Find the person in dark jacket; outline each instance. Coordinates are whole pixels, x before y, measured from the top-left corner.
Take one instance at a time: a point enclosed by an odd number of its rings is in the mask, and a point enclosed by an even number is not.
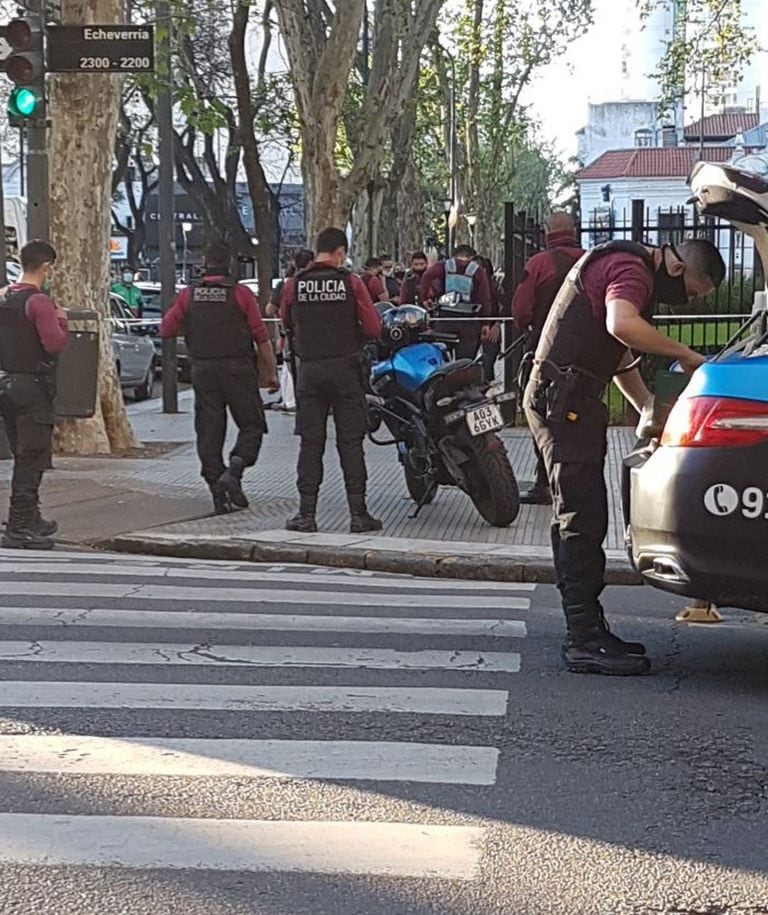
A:
[[[206,251],[202,280],[183,289],[161,322],[161,336],[174,338],[184,331],[192,360],[192,381],[195,394],[195,427],[202,474],[211,491],[216,515],[249,507],[241,483],[244,470],[256,463],[267,428],[259,388],[261,374],[270,393],[279,390],[273,346],[261,317],[257,299],[249,289],[233,278],[232,255],[227,244],[213,243]],[[222,457],[227,425],[227,408],[231,413],[240,432],[226,468]]]
[[[481,360],[483,365],[486,383],[491,384],[495,378],[495,365],[501,351],[501,328],[499,323],[489,324],[482,338],[481,349]],[[496,281],[494,268],[490,259],[479,254],[476,260],[486,275],[488,282],[491,302],[490,313],[492,317],[501,317],[501,299]]]
[[[286,525],[289,530],[311,532],[317,531],[316,512],[320,486],[323,478],[323,462],[329,413],[333,413],[337,444],[350,511],[350,530],[354,533],[382,530],[382,522],[369,514],[366,504],[367,473],[362,442],[368,429],[367,408],[363,377],[362,349],[365,341],[378,339],[381,332],[381,319],[361,278],[345,269],[348,245],[345,233],[341,229],[329,228],[319,234],[316,260],[303,271],[286,283],[281,304],[281,318],[284,326],[291,335],[298,359],[297,400],[297,430],[301,439],[297,473],[297,486],[300,498],[299,512]]]
[[[418,251],[411,254],[410,267],[404,278],[400,294],[400,300],[401,304],[407,304],[422,305],[422,293],[421,289],[423,277],[428,267],[428,259],[424,252]]]
[[[54,411],[56,356],[64,350],[68,341],[67,314],[52,302],[47,293],[56,260],[56,252],[49,243],[33,240],[21,249],[22,274],[18,282],[0,291],[0,411],[14,458],[8,520],[1,546],[10,548],[51,549],[54,545],[53,536],[58,528],[55,522],[45,520],[40,513],[39,492],[44,472],[51,466]]]
[[[552,212],[547,224],[546,250],[532,256],[526,264],[522,279],[513,296],[512,303],[512,312],[518,332],[526,332],[523,355],[527,378],[529,367],[545,322],[557,294],[569,271],[585,252],[577,242],[573,221],[570,215],[564,212]],[[551,505],[551,496],[544,463],[534,443],[536,474],[533,487],[521,493],[520,499],[523,504]]]
[[[477,253],[470,245],[457,245],[452,253],[452,257],[432,265],[425,272],[422,279],[422,304],[429,309],[433,308],[444,293],[454,293],[464,302],[480,306],[479,317],[488,318],[492,317],[492,296],[487,274],[476,261]],[[480,342],[489,339],[491,322],[484,323],[473,320],[439,322],[437,329],[441,332],[457,334],[460,341],[456,350],[456,359],[468,358],[473,359],[477,354]]]
[[[374,257],[368,259],[363,266],[363,270],[360,277],[373,302],[389,302],[389,295],[383,280],[382,273],[382,265],[379,258]]]

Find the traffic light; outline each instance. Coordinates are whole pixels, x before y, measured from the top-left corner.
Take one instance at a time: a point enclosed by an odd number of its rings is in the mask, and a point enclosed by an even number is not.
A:
[[[45,68],[42,31],[38,23],[29,19],[18,18],[10,22],[5,28],[5,37],[12,50],[5,63],[5,73],[14,84],[9,97],[7,109],[10,124],[17,127],[31,125],[45,117]]]

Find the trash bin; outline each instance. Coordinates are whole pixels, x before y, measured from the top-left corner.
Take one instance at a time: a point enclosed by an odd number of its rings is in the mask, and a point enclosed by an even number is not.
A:
[[[56,416],[62,418],[88,418],[94,415],[95,411],[98,381],[99,341],[99,320],[97,312],[86,310],[68,309],[69,337],[68,345],[58,358],[56,373],[57,392],[54,407]]]

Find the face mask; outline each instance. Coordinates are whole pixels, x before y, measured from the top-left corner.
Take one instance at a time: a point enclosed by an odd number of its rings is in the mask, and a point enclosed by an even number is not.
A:
[[[666,264],[665,252],[668,247],[677,258],[678,256],[674,246],[669,245],[662,248],[662,259],[661,264],[655,274],[654,281],[654,290],[657,301],[670,306],[678,306],[686,304],[688,300],[688,295],[685,284],[684,274],[677,276],[670,276]]]
[[[40,288],[42,292],[46,295],[50,293],[52,286],[52,282],[50,278],[47,278],[42,284]]]
[[[133,274],[126,272],[122,276],[123,283],[129,285],[133,283]]]
[[[393,272],[392,268],[387,268],[382,270],[384,276],[389,277],[391,277]]]

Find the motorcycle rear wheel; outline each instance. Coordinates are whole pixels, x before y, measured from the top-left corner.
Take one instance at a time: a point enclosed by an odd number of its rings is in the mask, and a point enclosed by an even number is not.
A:
[[[490,436],[489,440],[478,442],[473,451],[470,462],[465,467],[467,482],[467,492],[479,514],[492,526],[501,528],[510,526],[517,518],[520,508],[520,499],[518,486],[506,452],[496,436]]]

